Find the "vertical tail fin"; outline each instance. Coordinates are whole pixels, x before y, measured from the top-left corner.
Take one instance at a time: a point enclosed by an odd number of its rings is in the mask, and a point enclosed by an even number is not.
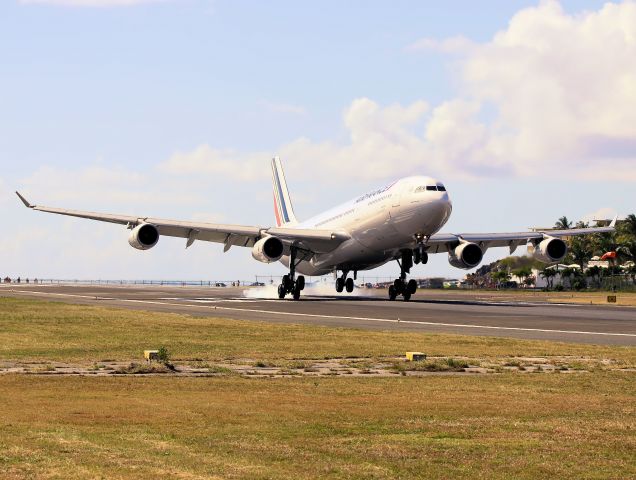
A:
[[[280,226],[286,224],[294,224],[298,223],[295,216],[291,200],[287,186],[283,169],[279,156],[272,159],[272,170],[274,201],[274,209],[277,226]]]

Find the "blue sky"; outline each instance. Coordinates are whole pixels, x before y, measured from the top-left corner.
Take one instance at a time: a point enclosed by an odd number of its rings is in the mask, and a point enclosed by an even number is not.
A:
[[[500,231],[552,224],[561,214],[576,219],[591,215],[633,212],[636,171],[636,73],[633,66],[636,17],[634,3],[493,1],[489,2],[303,2],[79,0],[10,0],[0,4],[0,208],[10,229],[0,232],[0,275],[95,278],[250,278],[257,273],[280,273],[282,268],[254,263],[248,250],[232,250],[224,256],[217,244],[197,244],[185,253],[181,240],[165,239],[151,252],[135,252],[126,242],[127,232],[121,228],[28,212],[11,196],[14,189],[23,190],[34,202],[66,207],[177,218],[266,225],[272,222],[268,159],[281,153],[298,215],[306,217],[399,176],[416,173],[437,175],[448,184],[455,208],[447,231]],[[462,275],[440,256],[415,275]],[[394,265],[381,268],[378,275],[394,275]]]

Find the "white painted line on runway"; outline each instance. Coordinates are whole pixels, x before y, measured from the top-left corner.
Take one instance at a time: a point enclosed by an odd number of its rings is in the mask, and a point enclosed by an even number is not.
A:
[[[267,314],[274,314],[286,316],[293,316],[332,319],[339,319],[406,324],[434,326],[439,326],[474,329],[482,329],[547,333],[558,333],[599,336],[636,337],[636,334],[622,333],[547,329],[495,326],[484,325],[462,324],[405,320],[380,318],[344,316],[290,312],[277,311],[258,309],[239,308],[178,303],[171,303],[147,300],[121,299],[110,297],[100,297],[85,295],[17,290],[13,290],[14,293],[19,293],[40,295],[47,296],[58,296],[91,299],[111,300],[121,302],[195,308],[204,308],[208,309]]]

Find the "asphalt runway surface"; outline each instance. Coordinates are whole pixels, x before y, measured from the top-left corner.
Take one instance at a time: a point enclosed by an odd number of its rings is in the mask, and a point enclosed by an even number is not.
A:
[[[385,298],[386,290],[373,291],[361,290],[352,296],[342,295],[311,295],[311,288],[307,289],[300,301],[274,299],[274,287],[253,288],[211,287],[68,285],[2,284],[0,288],[0,296],[35,298],[72,303],[236,319],[398,331],[412,331],[551,340],[568,342],[635,346],[636,342],[636,307],[554,304],[532,301],[503,301],[477,300],[475,296],[460,293],[435,297],[435,290],[418,291],[409,302],[400,301],[390,302]]]

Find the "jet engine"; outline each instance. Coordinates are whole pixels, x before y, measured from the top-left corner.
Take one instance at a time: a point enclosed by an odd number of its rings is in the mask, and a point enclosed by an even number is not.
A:
[[[528,244],[528,252],[536,259],[542,262],[547,263],[558,262],[566,256],[568,250],[565,242],[558,238],[546,236],[537,246],[531,243]]]
[[[448,259],[450,264],[455,267],[463,269],[470,269],[479,265],[483,257],[483,251],[477,244],[469,242],[462,242],[453,249],[449,250]]]
[[[274,236],[268,236],[256,242],[252,250],[252,255],[254,259],[264,263],[270,263],[278,261],[282,257],[284,248],[282,241]]]
[[[147,250],[155,246],[158,242],[160,236],[157,227],[151,224],[143,223],[134,228],[131,232],[128,242],[134,248],[140,250]]]

